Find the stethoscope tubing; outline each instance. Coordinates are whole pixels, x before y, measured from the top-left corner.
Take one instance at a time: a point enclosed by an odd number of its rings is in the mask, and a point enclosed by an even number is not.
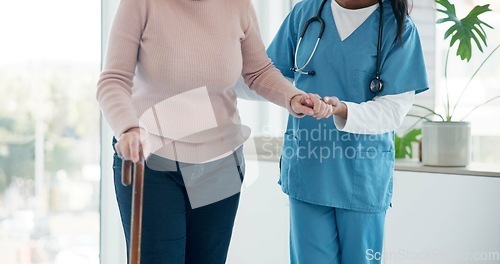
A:
[[[325,22],[321,16],[322,12],[327,0],[323,0],[318,11],[316,15],[308,20],[306,22],[299,36],[299,38],[295,52],[294,61],[294,68],[291,68],[292,71],[305,75],[315,75],[315,71],[303,71],[308,66],[315,54],[325,29]],[[312,22],[320,22],[321,28],[316,41],[314,48],[305,64],[301,67],[298,66],[297,58],[299,49],[300,49],[301,43],[309,26]]]
[[[299,72],[297,73],[308,75],[314,75],[314,72],[304,72],[303,70],[308,66],[311,61],[313,57],[316,52],[318,46],[321,39],[321,37],[318,37],[312,52],[309,57],[305,64],[301,67],[298,67],[297,57],[301,42],[303,38],[304,37],[300,37],[298,41],[297,47],[295,51],[295,59],[294,68],[292,68],[292,71]]]

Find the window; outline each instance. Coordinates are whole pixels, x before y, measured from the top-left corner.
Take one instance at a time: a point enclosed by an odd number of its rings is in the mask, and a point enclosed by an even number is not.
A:
[[[29,0],[15,1],[1,1],[0,6],[0,27],[3,37],[0,52],[0,150],[0,263],[18,264],[39,263],[61,264],[74,263],[99,264],[99,149],[98,110],[94,94],[99,68],[99,1]]]
[[[114,188],[112,166],[112,157],[113,151],[111,146],[111,142],[113,134],[107,122],[101,116],[101,202],[101,223],[100,221],[101,228],[100,253],[101,263],[105,264],[110,263],[126,263],[125,241],[117,204]],[[106,50],[109,30],[117,7],[120,0],[101,0],[101,60],[103,60]]]
[[[413,8],[411,16],[418,28],[422,41],[430,85],[430,90],[418,95],[415,102],[435,109],[440,113],[444,113],[445,91],[444,64],[449,40],[443,41],[444,32],[448,24],[436,25],[436,17],[443,17],[435,11],[435,0],[426,0],[424,1],[413,1]],[[448,85],[452,107],[458,98],[464,86],[477,68],[486,57],[500,42],[500,35],[495,33],[500,26],[500,4],[495,1],[480,0],[455,0],[451,2],[457,7],[457,12],[461,18],[475,5],[489,4],[493,11],[481,16],[481,18],[496,29],[486,29],[489,45],[482,54],[474,48],[472,60],[468,63],[460,61],[454,54],[457,44],[453,47],[450,56],[448,72]],[[500,145],[500,120],[496,116],[500,109],[500,98],[474,112],[466,120],[472,123],[473,162],[494,162],[500,160],[500,154],[494,147]],[[500,51],[497,51],[484,66],[465,93],[455,114],[455,121],[459,121],[462,117],[480,103],[500,94],[498,85]],[[402,134],[415,122],[415,118],[408,117],[398,132]],[[414,108],[411,113],[420,114],[424,112]],[[418,155],[413,155],[416,160]],[[414,150],[419,149],[415,145]]]
[[[496,1],[474,0],[456,0],[454,2],[457,8],[457,13],[462,17],[475,5],[481,5],[490,4],[490,7],[493,11],[480,16],[481,19],[493,27],[494,29],[485,28],[488,38],[488,46],[483,53],[476,49],[473,50],[473,55],[471,61],[467,63],[460,61],[454,54],[450,54],[448,85],[450,93],[450,100],[455,103],[463,88],[475,70],[492,50],[500,44],[500,34],[497,33],[500,28],[500,3]],[[473,139],[473,161],[480,162],[498,162],[500,155],[495,147],[500,144],[500,120],[497,116],[500,111],[500,99],[480,108],[464,119],[471,122]],[[457,108],[456,115],[458,120],[470,111],[476,106],[495,96],[500,95],[500,88],[498,84],[500,73],[500,50],[495,52],[474,79],[465,93]],[[444,99],[444,78],[441,71],[440,78],[440,84],[436,101],[436,106],[441,106]],[[449,42],[438,41],[438,49],[442,55],[442,61],[444,59]],[[438,24],[438,36],[444,36],[443,28]],[[451,51],[456,51],[456,46]],[[439,69],[443,69],[442,65]]]
[[[493,49],[500,44],[500,34],[497,33],[500,28],[500,5],[499,1],[476,0],[453,0],[460,18],[464,16],[473,6],[490,4],[491,11],[479,17],[495,29],[485,28],[487,34],[488,46],[482,53],[474,47],[471,61],[467,63],[459,60],[455,55],[457,44],[452,48],[448,65],[448,85],[452,107],[459,97],[465,85],[476,69]],[[497,162],[500,158],[500,154],[495,146],[500,145],[500,121],[498,117],[500,110],[500,98],[478,109],[468,116],[465,120],[471,122],[473,141],[473,162]],[[476,76],[465,93],[455,113],[455,120],[458,121],[476,106],[500,94],[498,85],[500,73],[500,49],[492,55],[492,56]],[[438,83],[436,97],[436,109],[444,113],[445,90],[444,63],[450,40],[442,41],[442,37],[447,26],[437,25],[437,36],[438,64],[437,68]]]

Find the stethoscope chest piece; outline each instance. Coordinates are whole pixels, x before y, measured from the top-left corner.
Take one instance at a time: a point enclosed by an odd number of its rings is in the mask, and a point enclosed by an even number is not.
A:
[[[371,92],[376,93],[381,92],[383,88],[383,81],[379,78],[381,77],[376,77],[371,80],[370,85],[369,87]]]

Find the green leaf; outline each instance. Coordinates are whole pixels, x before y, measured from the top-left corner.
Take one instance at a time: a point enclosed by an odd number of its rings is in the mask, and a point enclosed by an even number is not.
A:
[[[460,57],[463,60],[470,61],[472,55],[473,41],[476,47],[483,53],[483,45],[487,47],[486,34],[483,26],[493,29],[493,27],[479,19],[480,15],[490,11],[489,4],[480,6],[479,4],[473,8],[465,18],[461,19],[457,17],[455,5],[450,3],[449,0],[435,0],[436,3],[442,7],[437,7],[438,12],[443,13],[446,17],[436,20],[438,24],[449,22],[454,23],[445,31],[444,39],[451,37],[449,46],[451,47],[458,41],[458,46],[456,55]]]
[[[401,159],[406,158],[413,158],[413,152],[412,143],[418,143],[419,141],[418,137],[421,135],[421,129],[414,128],[407,133],[401,137],[395,135],[395,158]]]

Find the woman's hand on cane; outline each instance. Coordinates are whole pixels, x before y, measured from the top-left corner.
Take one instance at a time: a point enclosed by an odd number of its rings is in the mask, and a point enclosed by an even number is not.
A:
[[[135,127],[130,129],[125,132],[117,139],[117,143],[115,145],[115,149],[118,156],[124,160],[129,160],[136,164],[140,159],[140,150],[142,147],[142,153],[144,158],[149,155],[149,141],[147,140],[147,136],[146,131],[138,127]]]

